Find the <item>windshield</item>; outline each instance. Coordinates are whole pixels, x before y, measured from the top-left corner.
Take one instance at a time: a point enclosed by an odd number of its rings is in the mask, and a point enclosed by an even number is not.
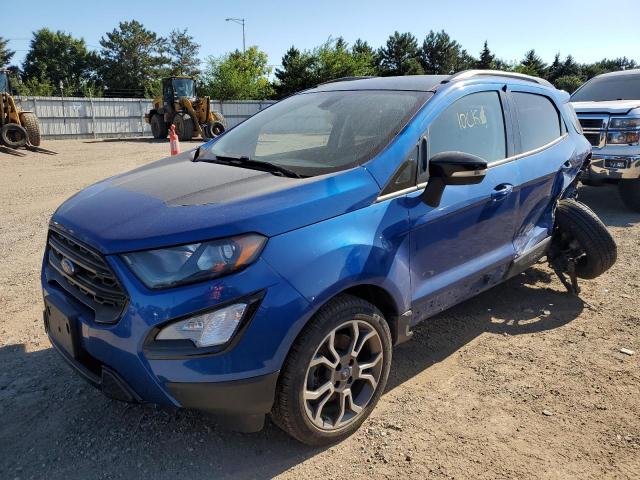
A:
[[[0,92],[9,92],[8,78],[6,73],[2,72],[0,72]]]
[[[195,82],[191,79],[185,78],[183,79],[173,79],[172,83],[174,91],[177,97],[182,98],[180,97],[195,98]]]
[[[606,76],[593,79],[589,81],[572,95],[571,102],[590,101],[605,101],[628,100],[640,100],[640,74],[626,74],[617,76]]]
[[[269,162],[288,169],[300,175],[311,176],[347,169],[367,161],[388,144],[433,93],[427,92],[405,91],[334,91],[299,94],[279,102],[250,118],[235,128],[227,132],[203,152],[201,156],[246,157],[258,161]]]

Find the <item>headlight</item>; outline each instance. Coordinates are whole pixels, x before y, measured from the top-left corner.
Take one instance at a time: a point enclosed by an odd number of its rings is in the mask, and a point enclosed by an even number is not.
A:
[[[128,253],[121,256],[138,278],[149,288],[165,288],[222,276],[238,270],[254,262],[259,255],[266,242],[266,237],[256,234],[249,234],[225,239],[160,249]]]
[[[236,331],[247,307],[247,303],[238,303],[215,311],[203,314],[170,324],[162,329],[156,336],[156,340],[190,340],[194,343],[196,347],[206,347],[226,344]]]
[[[619,118],[614,117],[610,119],[609,128],[614,129],[619,129],[640,128],[640,118],[619,117]]]
[[[640,137],[640,132],[635,131],[631,132],[620,131],[618,132],[609,132],[607,135],[607,144],[620,145],[638,145]]]

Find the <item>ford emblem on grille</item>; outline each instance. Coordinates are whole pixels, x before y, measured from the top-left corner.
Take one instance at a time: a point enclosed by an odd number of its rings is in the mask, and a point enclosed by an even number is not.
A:
[[[63,270],[66,274],[71,276],[75,274],[76,272],[76,267],[74,263],[70,260],[64,257],[61,261],[61,266]]]

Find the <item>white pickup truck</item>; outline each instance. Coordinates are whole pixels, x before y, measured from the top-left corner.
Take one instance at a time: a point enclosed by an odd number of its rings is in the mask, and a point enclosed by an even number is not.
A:
[[[593,148],[593,155],[589,170],[583,175],[582,182],[588,185],[601,185],[606,182],[618,183],[621,196],[627,207],[640,212],[640,70],[628,70],[599,75],[593,78],[580,87],[571,97],[572,104],[577,114],[585,136],[590,142]]]

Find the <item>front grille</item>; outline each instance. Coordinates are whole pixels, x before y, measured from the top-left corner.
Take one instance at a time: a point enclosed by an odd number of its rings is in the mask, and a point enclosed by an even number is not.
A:
[[[127,295],[109,266],[101,254],[64,233],[51,228],[48,239],[48,264],[55,272],[57,282],[69,293],[78,300],[92,309],[95,313],[95,321],[102,323],[113,323],[118,320],[128,300]],[[64,271],[63,264],[64,259],[72,263],[73,272]]]
[[[586,132],[585,130],[584,135],[591,145],[594,146],[599,147],[601,144],[602,138],[602,134],[600,133],[596,133]]]
[[[606,127],[606,123],[605,119],[601,118],[579,118],[580,123],[583,129],[602,129]]]
[[[608,122],[608,116],[604,116],[589,114],[584,114],[578,116],[584,135],[591,145],[595,147],[601,148],[605,145]]]

